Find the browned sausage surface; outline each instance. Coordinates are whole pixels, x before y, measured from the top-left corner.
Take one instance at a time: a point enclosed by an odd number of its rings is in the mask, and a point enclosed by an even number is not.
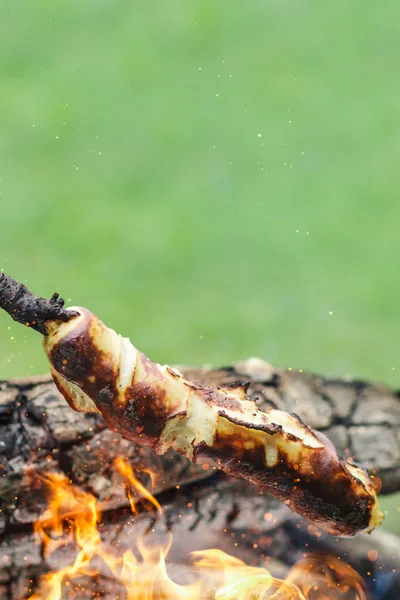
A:
[[[215,389],[196,384],[186,379],[176,370],[154,363],[131,344],[129,340],[118,335],[85,308],[73,308],[79,316],[73,316],[68,322],[48,321],[44,344],[55,383],[73,409],[83,412],[97,412],[102,415],[108,428],[121,434],[124,438],[149,446],[162,455],[170,446],[197,464],[203,463],[257,484],[261,489],[270,493],[329,533],[338,536],[352,536],[371,530],[380,523],[382,517],[373,483],[366,473],[338,456],[333,445],[324,435],[309,428],[295,415],[271,408],[261,412],[246,395],[246,385]]]

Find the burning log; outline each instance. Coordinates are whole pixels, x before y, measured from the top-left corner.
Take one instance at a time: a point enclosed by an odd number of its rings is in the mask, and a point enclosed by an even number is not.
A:
[[[101,417],[96,414],[78,414],[70,409],[48,376],[0,383],[0,516],[0,534],[6,524],[16,526],[34,522],[45,508],[46,500],[37,484],[35,472],[63,472],[75,483],[112,507],[126,506],[127,501],[122,489],[114,484],[112,462],[118,456],[124,456],[130,460],[135,472],[144,482],[149,481],[145,470],[159,473],[154,490],[156,494],[169,488],[213,475],[213,469],[205,470],[173,451],[159,457],[150,448],[138,446],[107,430]],[[223,387],[235,382],[250,382],[248,393],[261,410],[271,407],[291,412],[295,409],[312,427],[323,431],[335,445],[339,453],[358,462],[372,474],[377,474],[382,482],[382,494],[400,491],[400,395],[382,386],[359,381],[334,380],[313,375],[278,369],[259,359],[251,359],[231,367],[220,370],[179,368],[189,379],[215,387]]]
[[[265,567],[276,577],[285,578],[293,567],[310,555],[319,556],[325,564],[341,560],[351,564],[359,575],[355,582],[364,577],[372,595],[364,596],[349,593],[343,597],[349,600],[373,599],[372,592],[382,576],[393,573],[386,591],[395,589],[400,549],[399,540],[384,531],[375,531],[372,535],[349,540],[333,538],[305,524],[303,520],[274,499],[249,493],[251,485],[240,481],[232,485],[232,480],[218,474],[207,480],[164,492],[158,496],[164,512],[141,512],[133,518],[129,509],[106,510],[98,503],[101,514],[99,528],[103,551],[117,553],[121,556],[142,541],[165,540],[168,532],[172,533],[174,540],[168,555],[169,572],[172,578],[189,569],[189,553],[215,547],[245,561],[249,567]],[[50,552],[46,551],[47,544],[36,545],[31,531],[16,528],[0,545],[0,597],[15,600],[27,599],[37,587],[37,577],[47,572],[73,564],[77,554],[76,545],[68,543]],[[71,596],[74,600],[97,597],[107,600],[114,598],[125,599],[123,586],[113,580],[112,572],[97,561],[93,576],[78,581],[80,594]],[[304,597],[314,600],[328,597],[332,600],[342,600],[342,592],[334,592],[330,595]],[[70,519],[74,512],[68,504],[63,509]],[[85,548],[90,548],[93,539],[86,538]],[[48,531],[45,519],[41,527]],[[388,595],[387,599],[394,600],[398,597]],[[330,557],[329,562],[324,559],[325,554]],[[84,504],[89,507],[91,498]],[[51,481],[63,480],[61,476]],[[47,596],[37,596],[42,600]]]
[[[79,415],[70,410],[48,376],[34,379],[0,383],[0,534],[7,527],[22,526],[35,521],[46,507],[47,502],[36,473],[61,472],[68,476],[75,484],[92,493],[111,509],[126,505],[127,501],[123,486],[117,485],[112,469],[113,460],[121,455],[129,459],[134,470],[145,483],[150,482],[147,472],[156,473],[155,493],[208,476],[207,472],[189,462],[177,453],[171,452],[163,456],[158,456],[149,448],[138,446],[105,429],[104,422],[96,415]]]
[[[0,500],[4,542],[1,547],[0,562],[7,555],[9,560],[2,575],[3,584],[15,590],[50,567],[41,560],[40,547],[35,546],[30,525],[44,512],[47,502],[43,487],[35,473],[61,472],[76,484],[97,497],[103,509],[106,541],[131,517],[123,510],[129,505],[124,488],[118,482],[112,468],[113,460],[120,455],[125,456],[145,483],[151,483],[145,469],[166,474],[155,482],[156,495],[163,504],[168,502],[164,518],[167,525],[182,540],[181,521],[176,515],[189,512],[185,545],[193,532],[203,532],[196,536],[196,544],[216,545],[235,555],[231,532],[240,540],[241,556],[246,543],[246,562],[259,559],[259,550],[254,551],[252,545],[261,539],[260,552],[279,559],[274,573],[284,575],[289,561],[300,557],[305,548],[317,547],[337,553],[337,541],[326,536],[318,537],[309,534],[308,530],[284,507],[259,494],[257,488],[234,479],[216,478],[213,471],[200,469],[176,453],[159,457],[149,448],[141,448],[106,430],[102,419],[97,415],[82,415],[71,411],[51,380],[46,377],[0,383]],[[203,369],[185,369],[184,373],[192,379],[218,387],[237,381],[252,381],[248,392],[262,408],[269,405],[289,410],[294,404],[298,412],[309,415],[309,423],[323,427],[325,432],[335,443],[339,452],[354,455],[358,447],[357,460],[379,475],[383,484],[383,493],[400,490],[400,462],[395,445],[384,447],[398,419],[400,403],[398,395],[385,388],[367,383],[331,380],[307,374],[276,370],[261,360],[251,359],[234,367],[219,370]],[[387,570],[395,568],[400,541],[381,531],[360,540],[341,541],[341,546],[353,566],[367,565],[366,572],[376,573],[367,556],[371,548],[376,548]],[[359,412],[375,403],[378,411],[368,411],[369,425],[361,426]],[[380,435],[365,438],[364,434],[369,428]],[[222,539],[219,534],[228,524],[231,528]],[[183,485],[196,480],[198,484],[189,486]],[[151,519],[147,514],[143,521],[149,523]],[[12,600],[22,597],[12,593]],[[184,504],[192,502],[190,511]],[[258,537],[250,532],[260,530]],[[211,476],[211,481],[200,480]],[[343,414],[349,414],[344,423]]]

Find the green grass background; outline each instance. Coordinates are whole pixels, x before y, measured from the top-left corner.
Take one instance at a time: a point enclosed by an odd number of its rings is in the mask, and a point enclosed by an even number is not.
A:
[[[278,365],[374,379],[400,387],[399,339],[400,335],[399,300],[400,139],[399,100],[400,2],[391,0],[381,3],[364,0],[326,2],[290,0],[211,1],[165,0],[70,0],[66,2],[12,0],[0,3],[0,267],[44,296],[58,290],[75,304],[86,305],[152,357],[160,362],[221,365],[256,354]],[[36,335],[0,315],[0,378],[40,373],[48,369]],[[398,500],[390,506],[390,526],[399,528]]]

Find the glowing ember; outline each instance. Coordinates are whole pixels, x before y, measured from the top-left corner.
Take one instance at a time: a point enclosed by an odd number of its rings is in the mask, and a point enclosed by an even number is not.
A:
[[[321,557],[311,555],[296,564],[289,573],[288,580],[296,584],[301,591],[308,600],[367,600],[364,585],[361,577],[346,563],[337,558],[331,556]]]
[[[106,570],[121,594],[114,592],[115,600],[326,600],[366,600],[362,581],[350,566],[330,557],[326,558],[310,557],[294,566],[285,582],[275,578],[265,569],[247,566],[244,562],[217,549],[213,549],[192,553],[186,575],[187,585],[176,584],[167,574],[166,559],[173,540],[171,535],[166,543],[149,544],[145,533],[136,542],[134,548],[120,552],[104,543],[99,530],[100,510],[94,496],[75,487],[62,474],[52,474],[42,478],[46,485],[49,495],[49,509],[35,525],[36,540],[42,545],[43,557],[48,558],[58,550],[71,546],[76,552],[74,563],[44,575],[39,581],[38,589],[28,600],[58,600],[102,597],[88,592],[85,582]],[[137,502],[146,503],[160,515],[163,510],[154,497],[135,477],[129,464],[120,458],[114,463],[124,480],[132,512],[137,515]]]

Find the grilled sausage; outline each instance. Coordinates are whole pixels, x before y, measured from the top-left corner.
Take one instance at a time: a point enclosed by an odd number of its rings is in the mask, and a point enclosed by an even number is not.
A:
[[[332,443],[322,434],[306,426],[298,416],[271,408],[262,413],[246,395],[246,385],[215,389],[196,384],[186,379],[176,370],[153,362],[133,346],[130,341],[106,326],[86,308],[73,307],[75,314],[67,323],[57,320],[47,321],[44,347],[55,383],[70,405],[76,411],[101,413],[108,428],[135,442],[150,446],[161,455],[171,447],[194,462],[218,468],[231,475],[251,481],[327,532],[335,536],[348,537],[371,531],[382,519],[374,483],[365,472],[338,456]]]

